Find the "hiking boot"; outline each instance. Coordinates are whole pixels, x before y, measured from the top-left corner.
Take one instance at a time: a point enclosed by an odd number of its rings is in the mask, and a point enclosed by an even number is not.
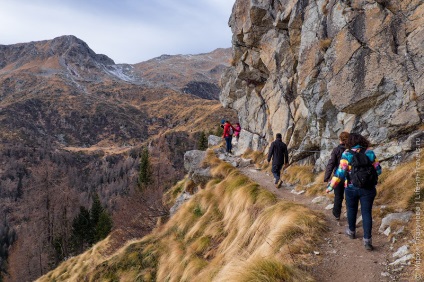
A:
[[[279,188],[280,188],[282,184],[282,180],[281,179],[277,182],[276,187]]]
[[[364,238],[363,240],[365,249],[369,251],[373,251],[374,247],[372,245],[372,239],[370,238],[371,239],[366,239]]]
[[[346,228],[345,233],[350,239],[354,239],[356,238],[355,233],[355,231],[352,231],[348,228]]]
[[[367,243],[364,245],[366,250],[371,251],[373,251],[374,247],[371,245],[373,244]]]
[[[338,215],[336,215],[333,209],[332,213],[335,218],[335,220],[339,221],[340,219],[340,214]]]

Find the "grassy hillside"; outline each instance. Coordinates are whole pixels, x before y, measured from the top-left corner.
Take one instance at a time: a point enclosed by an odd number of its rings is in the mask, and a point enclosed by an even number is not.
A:
[[[69,259],[53,271],[42,277],[37,281],[225,281],[308,281],[312,279],[304,270],[312,261],[313,246],[317,243],[324,228],[323,216],[295,203],[279,200],[271,193],[261,188],[228,164],[220,161],[210,153],[207,165],[212,167],[213,180],[190,200],[166,223],[144,238],[131,241],[117,252],[110,254],[107,247],[112,243],[109,238],[99,243],[82,255]],[[178,183],[173,189],[180,190],[185,184],[185,180]]]

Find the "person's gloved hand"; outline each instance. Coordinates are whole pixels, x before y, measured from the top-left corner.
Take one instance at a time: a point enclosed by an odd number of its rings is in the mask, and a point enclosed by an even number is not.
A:
[[[330,186],[328,186],[326,190],[326,192],[327,194],[331,192],[332,190],[333,192],[333,188]]]

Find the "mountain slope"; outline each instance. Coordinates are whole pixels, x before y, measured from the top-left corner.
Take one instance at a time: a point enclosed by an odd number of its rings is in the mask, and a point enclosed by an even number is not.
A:
[[[114,228],[120,231],[121,237],[140,236],[151,230],[156,212],[163,212],[159,204],[163,192],[184,175],[182,164],[184,151],[196,148],[199,132],[214,130],[223,117],[235,119],[234,111],[224,110],[217,100],[206,100],[190,94],[184,94],[178,87],[160,86],[146,82],[135,72],[133,65],[116,65],[107,56],[97,54],[81,40],[73,36],[63,36],[51,40],[11,45],[0,46],[0,160],[0,213],[6,216],[0,227],[16,232],[17,238],[7,252],[2,252],[1,259],[8,257],[7,274],[1,263],[0,271],[5,281],[31,281],[48,271],[64,258],[72,254],[70,243],[71,226],[80,206],[90,207],[94,193],[99,194],[101,202],[111,214],[115,221]],[[137,180],[140,150],[144,146],[148,146],[155,175],[151,186],[155,188],[155,193],[141,193],[137,187]],[[134,200],[142,198],[149,203]],[[149,206],[154,206],[158,210],[152,211]]]
[[[167,223],[159,227],[149,235],[139,240],[134,240],[118,251],[112,254],[107,251],[111,238],[100,243],[86,253],[65,262],[56,269],[36,281],[77,281],[83,279],[90,281],[182,281],[266,281],[311,281],[310,276],[302,270],[309,259],[313,259],[310,255],[313,246],[318,240],[323,227],[322,216],[302,206],[286,201],[277,200],[273,194],[264,190],[230,165],[217,159],[210,151],[208,163],[211,167],[213,179],[178,211]],[[177,191],[185,185],[183,181],[173,188]]]
[[[199,105],[207,107],[218,104],[198,99],[196,96],[183,96],[177,88],[189,82],[191,73],[175,80],[175,90],[170,88],[171,83],[159,87],[152,83],[143,83],[147,78],[142,79],[135,75],[134,67],[129,65],[124,66],[128,71],[122,80],[123,74],[115,71],[123,66],[114,65],[112,60],[103,55],[97,55],[82,41],[72,36],[64,36],[53,40],[5,46],[1,46],[2,66],[0,70],[0,110],[0,119],[3,139],[12,142],[17,138],[30,145],[37,143],[47,135],[55,141],[67,146],[89,147],[102,141],[120,144],[132,144],[141,142],[167,128],[179,130],[178,125],[184,125],[184,129],[193,130],[204,127],[205,123],[196,122],[190,115],[182,117],[181,113],[183,109],[195,108]],[[213,78],[207,77],[209,85],[216,92],[218,88],[217,80],[222,70],[221,54],[226,52],[215,51],[205,65],[198,66],[198,70],[194,69],[192,73],[203,72],[205,68],[216,68]],[[176,58],[173,73],[179,73],[181,69],[190,69],[197,64],[188,64]],[[216,121],[226,114],[216,108],[205,111],[211,114],[210,118]],[[151,76],[159,76],[165,70],[149,62]],[[203,90],[195,88],[189,92],[202,96]],[[168,68],[165,75],[172,75]],[[218,60],[217,66],[213,62],[214,58]],[[192,57],[207,57],[207,54]]]
[[[231,58],[231,49],[217,49],[210,53],[195,55],[179,55],[173,56],[165,55],[134,65],[134,71],[146,81],[155,85],[170,87],[191,94],[198,96],[205,99],[218,100],[220,91],[218,84],[221,75],[228,66]]]

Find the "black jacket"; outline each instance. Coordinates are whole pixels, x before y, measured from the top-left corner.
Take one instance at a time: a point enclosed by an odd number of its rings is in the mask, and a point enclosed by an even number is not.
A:
[[[324,182],[328,182],[331,178],[332,175],[334,171],[338,168],[342,154],[346,149],[344,144],[341,144],[334,148],[332,152],[325,171]]]
[[[277,165],[288,164],[288,154],[287,145],[280,139],[276,139],[273,143],[272,141],[269,151],[267,159],[269,163],[272,157],[272,163],[273,165]]]

